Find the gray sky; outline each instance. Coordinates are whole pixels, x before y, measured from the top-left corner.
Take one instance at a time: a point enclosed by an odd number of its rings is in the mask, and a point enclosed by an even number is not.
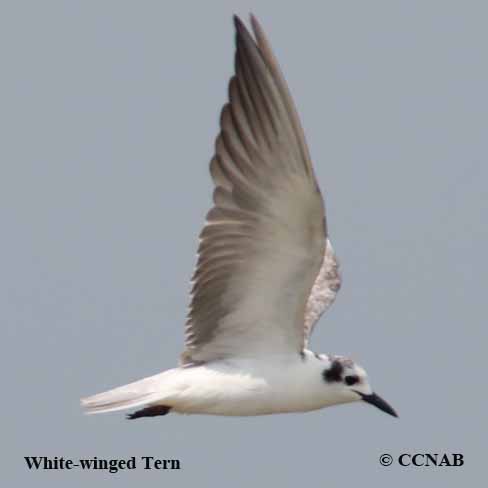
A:
[[[0,226],[0,318],[2,325],[2,474],[12,485],[43,486],[179,486],[314,486],[455,486],[485,474],[486,434],[486,341],[487,158],[488,11],[484,2],[419,1],[277,2],[178,2],[178,6],[149,1],[2,2],[0,17]],[[398,421],[367,405],[353,404],[310,413],[244,418],[173,415],[128,423],[122,413],[87,417],[80,412],[79,398],[174,366],[182,346],[189,280],[194,266],[198,233],[211,200],[208,165],[233,63],[233,12],[243,16],[255,11],[271,40],[301,114],[328,211],[329,228],[343,268],[343,288],[334,307],[316,330],[311,346],[314,351],[349,354],[368,370],[374,388],[400,412]],[[181,459],[181,471],[66,472],[29,472],[22,457],[31,455],[73,458],[149,456]],[[377,459],[383,452],[397,456],[404,452],[462,452],[467,463],[461,468],[381,468]]]

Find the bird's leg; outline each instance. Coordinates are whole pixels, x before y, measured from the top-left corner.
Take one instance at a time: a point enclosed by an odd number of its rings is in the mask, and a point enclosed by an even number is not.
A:
[[[143,417],[151,417],[160,416],[168,414],[171,409],[172,408],[164,405],[158,405],[154,406],[150,406],[127,415],[126,419],[135,419]]]

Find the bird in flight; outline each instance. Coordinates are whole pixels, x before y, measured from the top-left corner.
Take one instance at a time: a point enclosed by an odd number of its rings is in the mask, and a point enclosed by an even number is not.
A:
[[[251,15],[253,37],[238,17],[234,17],[236,33],[235,73],[229,81],[228,100],[221,111],[220,132],[215,143],[215,153],[209,166],[214,185],[213,202],[199,239],[198,260],[192,281],[191,300],[185,332],[185,348],[178,367],[81,400],[87,413],[98,413],[137,408],[128,418],[155,417],[169,412],[234,416],[250,416],[290,412],[303,412],[343,403],[364,401],[393,416],[398,416],[393,408],[372,390],[365,370],[352,360],[341,356],[312,353],[307,347],[314,325],[334,301],[341,284],[337,261],[329,238],[323,201],[298,115],[286,83],[270,45],[257,19]]]

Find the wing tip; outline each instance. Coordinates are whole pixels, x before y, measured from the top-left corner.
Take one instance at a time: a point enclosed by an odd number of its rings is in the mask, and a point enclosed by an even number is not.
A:
[[[238,15],[234,14],[233,17],[233,22],[236,30],[239,31],[246,28],[245,27],[244,24]]]
[[[254,40],[251,34],[242,20],[238,15],[234,14],[233,17],[233,21],[236,31],[237,36],[245,38],[248,37]],[[255,35],[262,30],[260,24],[255,15],[251,12],[249,16],[252,29]]]
[[[260,23],[257,18],[252,11],[251,13],[250,11],[249,15],[252,28],[255,33],[255,34],[260,31],[262,31],[262,28]]]

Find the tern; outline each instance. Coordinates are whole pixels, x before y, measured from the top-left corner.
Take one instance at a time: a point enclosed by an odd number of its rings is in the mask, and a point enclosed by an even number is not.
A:
[[[231,416],[248,416],[317,410],[328,406],[358,401],[368,402],[396,418],[396,411],[372,390],[365,370],[351,359],[342,356],[312,353],[307,347],[314,325],[334,301],[341,284],[338,262],[329,239],[324,204],[314,172],[304,133],[287,85],[263,29],[255,17],[251,15],[252,36],[238,16],[234,16],[236,34],[235,71],[229,82],[228,99],[221,112],[220,131],[215,143],[215,153],[210,163],[210,172],[214,184],[213,203],[199,238],[197,266],[192,279],[191,300],[185,332],[185,348],[178,367],[81,400],[87,414],[138,408],[127,417],[131,419],[164,415],[169,412]]]

